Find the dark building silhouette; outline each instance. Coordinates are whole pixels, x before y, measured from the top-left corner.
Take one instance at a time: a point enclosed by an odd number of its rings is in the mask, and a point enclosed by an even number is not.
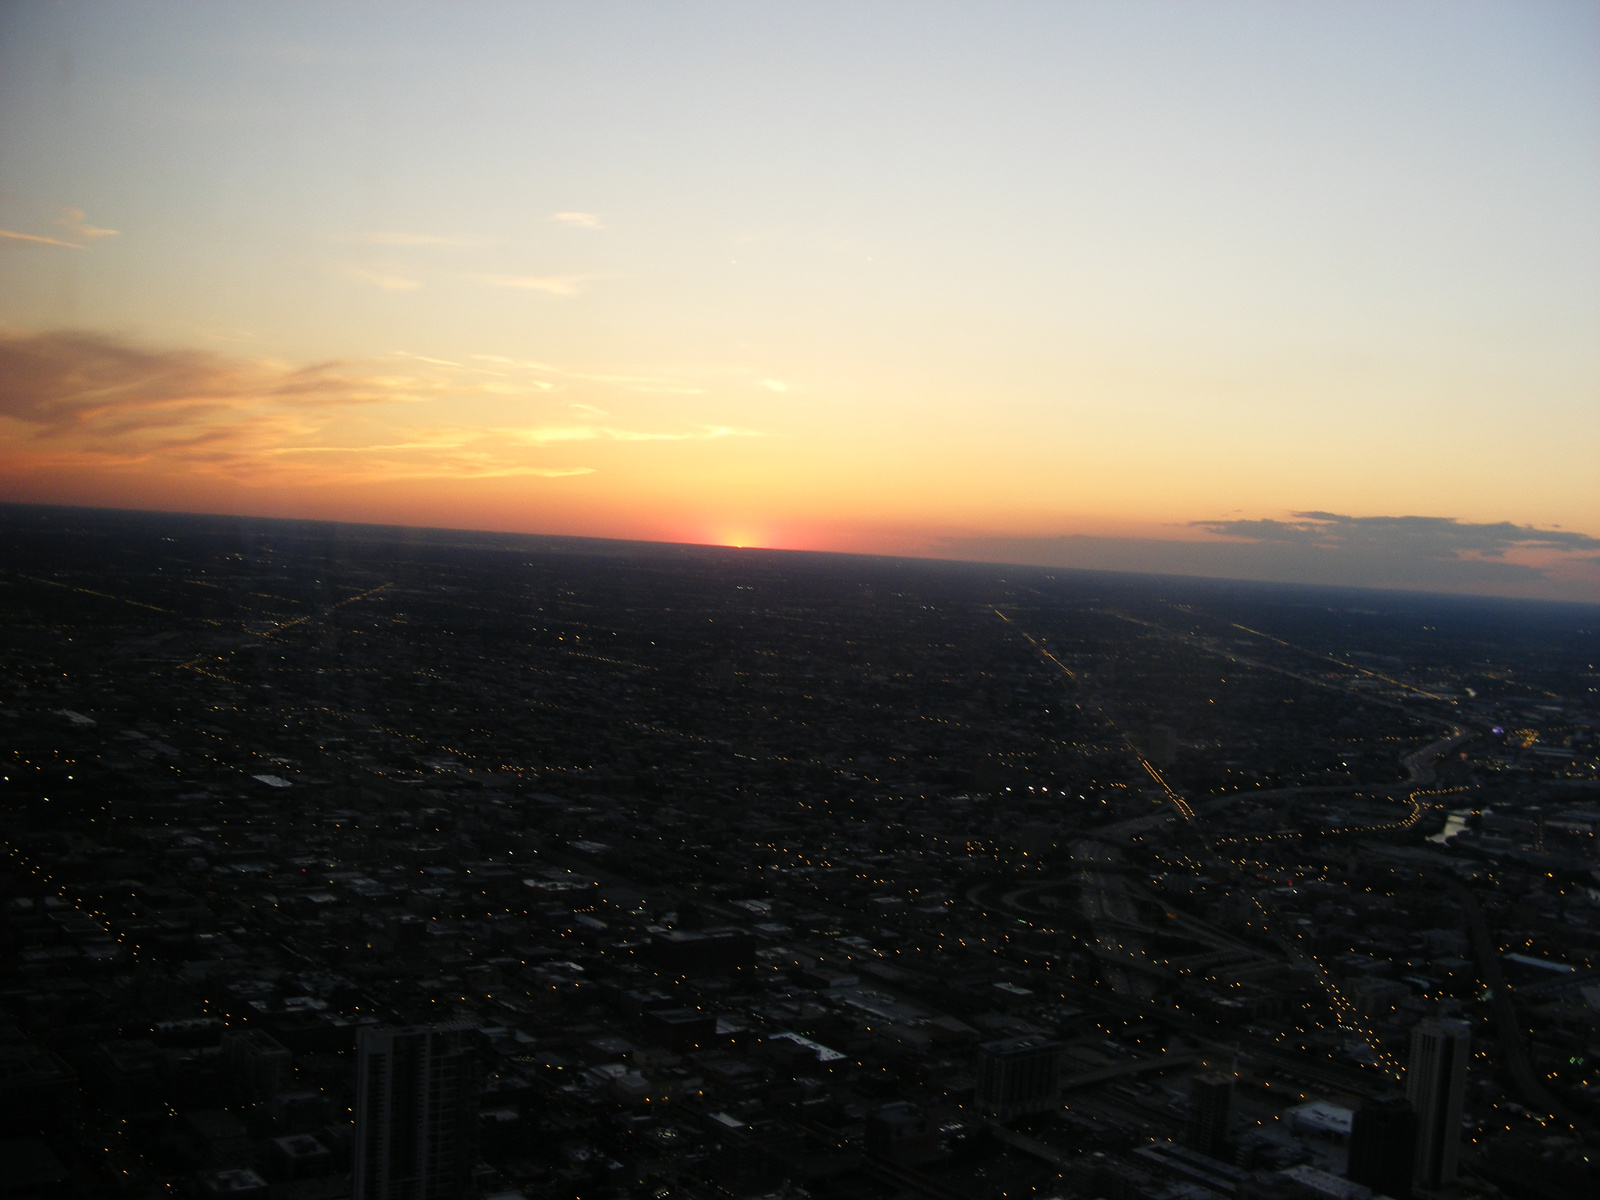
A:
[[[1177,759],[1178,742],[1177,733],[1170,725],[1157,724],[1149,727],[1143,740],[1146,755],[1151,762],[1160,767],[1171,767]]]
[[[0,1160],[5,1174],[0,1184],[0,1192],[10,1200],[45,1200],[71,1194],[68,1172],[47,1144],[39,1138],[7,1138],[0,1141]]]
[[[755,941],[749,934],[741,930],[718,929],[705,932],[674,930],[661,935],[648,947],[651,960],[662,969],[678,973],[734,966],[747,966],[754,962]]]
[[[723,1189],[739,1196],[770,1187],[790,1174],[803,1152],[804,1137],[800,1130],[783,1122],[768,1120],[746,1123],[724,1112],[707,1114],[705,1123],[715,1142],[712,1173]]]
[[[866,1117],[864,1142],[867,1152],[903,1165],[915,1165],[937,1158],[940,1152],[938,1127],[925,1110],[911,1103],[901,1101],[882,1106]]]
[[[78,1080],[72,1069],[57,1055],[36,1045],[20,1041],[7,1045],[0,1044],[0,1126],[8,1133],[46,1131],[69,1126],[75,1114]]]
[[[1410,1057],[1405,1077],[1406,1097],[1417,1116],[1417,1140],[1413,1182],[1418,1188],[1435,1189],[1456,1179],[1467,1068],[1471,1047],[1471,1026],[1463,1020],[1429,1019],[1417,1024],[1411,1036]]]
[[[1190,1112],[1185,1132],[1185,1141],[1189,1148],[1213,1158],[1222,1158],[1233,1107],[1234,1079],[1230,1073],[1209,1072],[1193,1077],[1190,1086]]]
[[[355,1200],[455,1200],[472,1194],[471,1173],[476,1160],[477,1112],[481,1083],[474,1030],[466,1024],[434,1026],[366,1027],[358,1034],[353,1193]]]
[[[293,1080],[293,1057],[287,1048],[260,1029],[247,1029],[236,1033],[229,1033],[222,1038],[222,1053],[235,1088],[243,1098],[254,1100],[265,1099],[290,1088]]]
[[[315,1177],[326,1173],[330,1168],[332,1154],[320,1140],[309,1134],[296,1134],[274,1139],[270,1142],[269,1161],[272,1175],[280,1180],[289,1181]]]
[[[152,1040],[143,1038],[131,1039],[113,1039],[92,1044],[84,1051],[85,1085],[108,1110],[119,1116],[143,1115],[160,1111],[159,1051]]]
[[[255,1200],[269,1195],[269,1183],[251,1168],[226,1168],[205,1173],[198,1178],[198,1193],[203,1197]]]
[[[1058,1107],[1060,1044],[1039,1034],[984,1043],[978,1047],[975,1068],[975,1097],[982,1113],[1003,1119]]]
[[[1348,1152],[1347,1178],[1397,1200],[1406,1200],[1410,1197],[1417,1138],[1417,1115],[1403,1097],[1395,1096],[1365,1101],[1354,1115]]]
[[[715,1036],[716,1014],[700,1009],[672,1008],[651,1010],[643,1015],[643,1026],[663,1044],[684,1052],[696,1050],[711,1043]]]

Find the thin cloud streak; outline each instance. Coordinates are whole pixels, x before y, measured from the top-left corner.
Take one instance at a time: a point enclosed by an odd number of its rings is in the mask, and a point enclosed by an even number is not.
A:
[[[550,220],[557,222],[579,227],[598,230],[605,228],[597,214],[575,211],[552,213]]]
[[[492,286],[525,291],[536,291],[561,296],[577,295],[581,292],[580,284],[610,277],[601,275],[564,275],[560,276],[483,276],[481,281]]]
[[[19,248],[34,245],[83,250],[98,239],[117,235],[120,231],[88,225],[84,210],[68,207],[59,209],[54,223],[70,237],[79,240],[71,241],[56,237],[4,229],[0,229],[0,246]]]
[[[762,435],[757,431],[721,426],[703,426],[698,430],[674,432],[643,431],[604,426],[559,426],[496,430],[498,434],[522,442],[536,444],[607,439],[622,442],[669,442],[718,439],[728,437],[757,437]]]
[[[663,376],[604,373],[571,370],[540,362],[514,359],[499,355],[476,354],[472,358],[482,361],[492,362],[516,369],[535,372],[571,380],[627,387],[631,391],[656,394],[704,395],[706,389]]]
[[[86,222],[86,214],[82,209],[72,208],[63,208],[55,223],[66,230],[70,236],[91,242],[100,238],[119,235],[119,231],[90,225]]]
[[[421,281],[353,264],[346,264],[343,269],[348,276],[354,279],[382,289],[396,291],[412,291],[421,287]]]
[[[87,248],[81,245],[46,236],[29,234],[0,228],[0,245],[35,244],[64,248],[79,249]]]

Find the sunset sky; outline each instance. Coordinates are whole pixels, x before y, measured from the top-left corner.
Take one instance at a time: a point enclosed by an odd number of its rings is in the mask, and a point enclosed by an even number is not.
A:
[[[6,4],[0,7],[0,499],[901,554],[1600,600],[1600,5],[1589,3],[1327,3],[781,4]]]

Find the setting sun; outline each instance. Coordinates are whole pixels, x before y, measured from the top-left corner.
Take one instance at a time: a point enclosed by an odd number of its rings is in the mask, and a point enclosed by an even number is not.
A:
[[[1600,491],[1593,486],[1600,264],[1593,6],[1092,5],[980,6],[487,6],[383,5],[375,22],[346,7],[67,5],[0,10],[0,501],[190,511],[1586,599],[1600,587]]]

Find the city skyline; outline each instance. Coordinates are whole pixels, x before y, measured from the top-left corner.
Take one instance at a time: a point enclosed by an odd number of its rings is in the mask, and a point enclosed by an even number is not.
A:
[[[999,14],[958,7],[440,9],[427,6],[220,8],[80,4],[0,13],[0,500],[882,554],[1589,601],[1600,595],[1600,489],[1595,486],[1600,281],[1597,18],[1592,6],[1018,6]]]
[[[7,755],[0,781],[0,1160],[49,1197],[583,1200],[1003,1200],[1010,1197],[1261,1200],[1566,1200],[1599,1193],[1600,749],[1593,609],[920,561],[0,505],[0,718]]]

